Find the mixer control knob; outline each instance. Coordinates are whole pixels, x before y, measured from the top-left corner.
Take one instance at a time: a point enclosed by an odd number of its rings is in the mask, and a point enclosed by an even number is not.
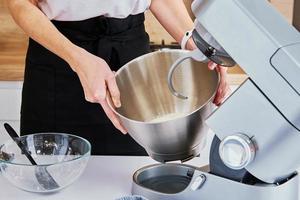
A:
[[[224,138],[220,144],[219,149],[219,154],[221,159],[226,166],[230,168],[235,170],[239,170],[244,168],[250,164],[253,160],[255,156],[255,153],[256,149],[254,144],[252,140],[247,135],[241,134],[236,134],[234,135],[228,136]]]

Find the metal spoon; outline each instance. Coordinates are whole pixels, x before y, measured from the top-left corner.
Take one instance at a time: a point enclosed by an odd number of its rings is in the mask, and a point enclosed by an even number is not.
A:
[[[24,154],[27,157],[31,164],[37,166],[35,169],[35,173],[37,180],[42,187],[46,190],[53,190],[59,188],[59,186],[58,184],[47,170],[45,166],[38,166],[38,165],[27,150],[20,139],[20,138],[14,129],[7,123],[5,123],[4,126],[7,132],[10,136],[15,142]]]

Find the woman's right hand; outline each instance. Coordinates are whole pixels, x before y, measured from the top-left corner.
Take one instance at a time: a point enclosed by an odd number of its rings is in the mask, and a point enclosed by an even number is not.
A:
[[[107,116],[111,121],[117,129],[118,129],[124,134],[128,133],[127,132],[115,114],[111,109],[108,104],[106,100],[106,96],[110,94],[115,107],[121,107],[120,97],[120,93],[118,88],[116,82],[115,76],[106,62],[102,59],[92,54],[81,48],[77,47],[76,48],[72,57],[68,62],[71,67],[77,74],[79,78],[84,91],[85,99],[92,103],[99,103],[102,107]]]

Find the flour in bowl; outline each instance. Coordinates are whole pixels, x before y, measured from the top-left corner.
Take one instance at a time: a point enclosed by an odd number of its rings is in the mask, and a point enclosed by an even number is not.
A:
[[[161,115],[163,116],[158,116],[155,118],[147,122],[153,123],[156,123],[168,121],[179,118],[183,117],[187,114],[183,113],[169,113],[171,114]]]

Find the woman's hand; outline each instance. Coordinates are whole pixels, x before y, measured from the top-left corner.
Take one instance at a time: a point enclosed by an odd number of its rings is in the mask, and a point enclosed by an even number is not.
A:
[[[208,68],[211,70],[215,70],[215,68],[220,75],[220,83],[214,100],[213,103],[218,106],[221,104],[230,93],[231,92],[230,89],[227,79],[227,68],[225,67],[223,67],[211,61],[208,64]],[[192,39],[189,39],[187,43],[186,48],[190,50],[193,50],[197,48],[195,44]]]
[[[163,0],[165,1],[157,0],[152,0],[151,3],[150,9],[154,15],[163,26],[173,37],[180,45],[183,36],[187,30],[191,30],[194,26],[194,24],[189,15],[182,0]],[[217,64],[210,62],[208,66],[211,70],[216,69],[220,74],[220,79],[221,77],[220,83],[214,102],[217,106],[221,104],[224,100],[228,94],[230,90],[227,81],[227,72],[226,68],[217,65]],[[190,50],[197,48],[191,38],[187,43],[186,48]],[[169,20],[173,18],[175,20]]]
[[[115,76],[106,62],[102,59],[90,53],[83,49],[78,47],[75,51],[74,56],[69,63],[72,68],[77,74],[79,78],[84,91],[85,99],[92,103],[99,103],[102,107],[107,116],[111,121],[117,129],[118,129],[124,134],[128,133],[127,132],[115,114],[111,109],[108,104],[106,100],[106,96],[110,94],[115,107],[121,107],[120,97],[120,93],[116,83]]]
[[[218,88],[217,91],[215,98],[213,101],[214,104],[218,106],[221,104],[230,93],[231,92],[227,79],[227,68],[225,67],[223,67],[211,61],[208,63],[208,67],[211,71],[212,70],[216,69],[219,73],[220,75],[220,83]]]

